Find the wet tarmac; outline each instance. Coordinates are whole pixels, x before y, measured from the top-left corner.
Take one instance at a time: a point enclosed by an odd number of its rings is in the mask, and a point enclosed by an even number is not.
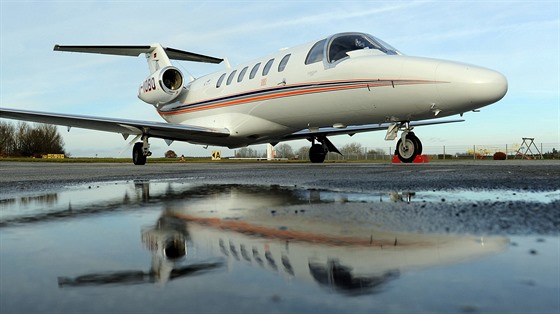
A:
[[[560,162],[512,162],[508,164],[434,163],[426,165],[350,164],[310,165],[274,164],[175,164],[138,167],[116,164],[50,164],[0,163],[0,309],[2,313],[115,313],[192,312],[265,313],[300,312],[327,313],[413,313],[424,312],[459,313],[559,313],[560,302]]]

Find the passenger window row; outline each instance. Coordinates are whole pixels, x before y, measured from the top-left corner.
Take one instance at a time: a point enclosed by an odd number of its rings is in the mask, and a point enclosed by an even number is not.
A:
[[[278,72],[284,71],[291,55],[292,54],[286,54],[281,60],[278,66]],[[267,76],[275,60],[273,57],[265,65],[262,71],[262,76]],[[254,79],[258,72],[261,65],[260,61],[259,63],[255,64],[251,70],[249,76],[249,80]],[[242,82],[248,70],[248,66],[245,66],[239,73],[237,77],[237,83]],[[238,71],[234,70],[227,76],[226,85],[230,85],[233,81]],[[227,73],[223,73],[218,80],[216,84],[216,88],[222,87],[221,86],[226,77]]]

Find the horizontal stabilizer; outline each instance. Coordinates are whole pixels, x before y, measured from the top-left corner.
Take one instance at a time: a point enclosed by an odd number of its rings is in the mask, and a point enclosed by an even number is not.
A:
[[[104,54],[128,56],[138,56],[143,53],[151,53],[157,46],[78,46],[63,46],[58,44],[54,46],[54,51],[78,52],[83,53],[91,53]],[[222,62],[223,59],[194,53],[171,48],[164,48],[165,51],[169,59],[217,64]]]
[[[147,53],[152,50],[152,46],[61,46],[57,44],[54,47],[54,51],[61,51],[74,52],[87,53],[108,54],[113,55],[134,56],[138,56],[143,53]]]

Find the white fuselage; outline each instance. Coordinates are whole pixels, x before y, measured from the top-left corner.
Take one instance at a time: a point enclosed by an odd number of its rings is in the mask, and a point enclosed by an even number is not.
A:
[[[333,127],[390,122],[424,120],[460,114],[494,103],[503,97],[507,90],[507,82],[504,76],[495,71],[462,63],[385,53],[376,49],[363,49],[348,51],[344,58],[333,61],[329,60],[329,45],[325,46],[321,60],[307,64],[308,54],[316,42],[312,42],[295,48],[281,50],[275,54],[196,79],[186,86],[174,102],[157,106],[159,114],[167,121],[172,123],[229,129],[231,135],[227,138],[216,138],[212,144],[233,147],[237,147],[271,141],[283,135],[306,129]],[[264,65],[273,58],[272,66],[267,74],[263,74]],[[289,54],[289,59],[283,70],[279,68],[280,61]],[[257,63],[261,63],[255,76],[250,79],[250,72]]]

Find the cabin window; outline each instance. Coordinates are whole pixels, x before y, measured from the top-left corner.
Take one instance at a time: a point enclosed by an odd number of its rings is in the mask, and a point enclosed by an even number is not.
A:
[[[311,49],[308,54],[305,61],[305,65],[310,64],[322,61],[323,59],[323,55],[324,47],[327,39],[323,39],[315,44]]]
[[[278,68],[278,72],[283,72],[288,62],[291,55],[292,54],[287,54],[287,55],[283,57],[279,64]]]
[[[233,80],[234,76],[235,77],[237,70],[234,70],[229,76],[227,80],[227,83],[225,84],[230,85]]]
[[[248,67],[244,67],[241,71],[238,77],[237,82],[241,82],[243,79],[248,69]]]
[[[219,88],[221,86],[226,75],[226,73],[223,73],[218,80],[216,86],[216,88]]]
[[[249,79],[253,79],[256,75],[261,64],[260,62],[256,64],[252,69],[250,73]]]
[[[270,69],[271,68],[274,61],[274,57],[273,59],[270,59],[265,65],[263,69],[262,75],[265,76],[269,73]]]

